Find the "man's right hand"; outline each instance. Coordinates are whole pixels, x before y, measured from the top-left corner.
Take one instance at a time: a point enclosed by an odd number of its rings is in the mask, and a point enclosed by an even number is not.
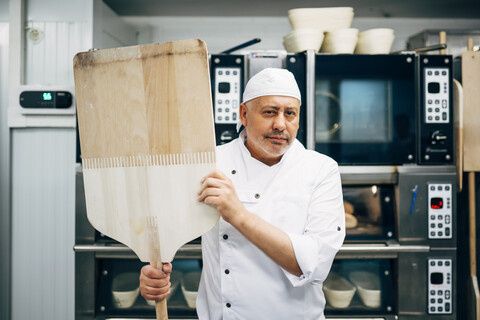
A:
[[[139,277],[141,294],[146,300],[152,300],[157,301],[165,299],[170,293],[170,274],[172,270],[172,265],[169,263],[165,263],[162,268],[163,270],[157,269],[150,265],[145,265],[141,270],[140,279]]]

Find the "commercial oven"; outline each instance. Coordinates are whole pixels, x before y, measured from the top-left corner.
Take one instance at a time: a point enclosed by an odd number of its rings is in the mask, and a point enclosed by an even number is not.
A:
[[[211,80],[217,144],[225,143],[237,137],[238,108],[246,80],[265,67],[287,68],[295,75],[302,95],[300,127],[297,137],[306,147],[327,154],[339,162],[343,188],[347,233],[345,242],[334,262],[324,287],[327,302],[325,312],[327,319],[456,319],[457,228],[456,223],[456,175],[453,163],[451,79],[451,57],[428,55],[428,61],[417,55],[321,55],[311,52],[292,54],[276,51],[262,51],[231,55],[211,55]],[[139,273],[142,264],[129,249],[95,231],[87,221],[81,167],[77,167],[76,231],[76,319],[121,319],[154,318],[155,309],[139,295],[125,307],[115,296],[115,280],[124,274]],[[181,283],[185,275],[198,273],[202,268],[200,239],[196,239],[179,250],[172,264],[179,275],[172,283],[176,287],[168,301],[169,315],[171,319],[196,319],[196,311]],[[433,105],[440,105],[439,110],[429,108],[430,100]]]

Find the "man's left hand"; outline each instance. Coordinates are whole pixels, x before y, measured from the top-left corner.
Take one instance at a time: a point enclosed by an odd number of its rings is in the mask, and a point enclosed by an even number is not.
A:
[[[245,213],[246,209],[240,201],[235,191],[232,181],[222,172],[218,170],[215,170],[201,180],[202,187],[198,193],[199,196],[198,201],[215,207],[218,211],[223,219],[233,225],[235,225],[242,217]]]

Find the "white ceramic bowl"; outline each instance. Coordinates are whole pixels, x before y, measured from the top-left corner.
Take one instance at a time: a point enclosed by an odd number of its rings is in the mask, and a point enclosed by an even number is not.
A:
[[[381,304],[381,292],[380,281],[378,275],[370,272],[364,271],[355,271],[350,273],[349,278],[352,283],[357,287],[359,295],[364,305],[371,308],[379,308]]]
[[[134,272],[129,272],[125,273],[121,273],[115,276],[112,282],[112,297],[113,303],[115,307],[120,309],[129,308],[133,305],[138,296],[139,292],[139,274]]]
[[[341,29],[336,29],[325,33],[325,37],[320,51],[325,53],[344,54],[352,54],[354,51],[357,43],[357,39],[358,29],[350,28],[343,28]]]
[[[379,35],[394,35],[394,30],[389,28],[373,28],[375,29],[370,29],[363,31],[358,34],[359,36],[360,37],[372,35],[378,36]]]
[[[322,44],[324,37],[323,31],[312,29],[302,29],[298,30],[295,30],[291,32],[283,37],[283,44],[285,48],[288,52],[296,53],[308,50],[313,50],[316,52],[318,52]]]
[[[181,289],[186,301],[189,308],[196,308],[196,300],[198,293],[198,288],[200,281],[201,273],[202,272],[198,271],[191,272],[185,273],[181,281]]]
[[[353,8],[349,7],[331,7],[329,8],[302,8],[292,9],[288,11],[289,22],[294,30],[306,28],[312,28],[320,30],[331,30],[339,28],[349,28],[352,22],[354,14],[353,12]]]
[[[356,289],[348,280],[332,272],[331,272],[325,281],[324,280],[323,289],[327,301],[333,308],[347,308],[350,304],[353,297],[355,293]]]
[[[183,273],[180,271],[175,270],[171,272],[170,276],[170,280],[171,284],[170,291],[171,292],[167,297],[167,302],[175,292],[177,289],[180,283]],[[156,301],[152,300],[146,300],[149,305],[154,306]]]
[[[359,37],[357,43],[355,50],[355,53],[362,54],[387,54],[390,52],[394,39],[394,35],[383,35],[381,36],[369,36]]]

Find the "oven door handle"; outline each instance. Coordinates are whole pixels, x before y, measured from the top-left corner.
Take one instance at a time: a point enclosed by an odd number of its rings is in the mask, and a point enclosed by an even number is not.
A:
[[[430,252],[430,246],[420,245],[405,245],[365,244],[360,245],[352,244],[345,244],[340,248],[339,252],[350,253],[390,253],[413,252]],[[131,252],[132,250],[128,247],[119,245],[115,246],[95,245],[75,245],[73,249],[76,252],[86,252],[109,253],[114,253]],[[179,249],[179,252],[186,251],[190,251],[201,252],[201,245],[186,245]]]
[[[356,245],[352,245],[346,244],[340,248],[339,252],[344,253],[392,253],[415,252],[430,252],[430,246],[424,245],[398,245],[372,244]]]

